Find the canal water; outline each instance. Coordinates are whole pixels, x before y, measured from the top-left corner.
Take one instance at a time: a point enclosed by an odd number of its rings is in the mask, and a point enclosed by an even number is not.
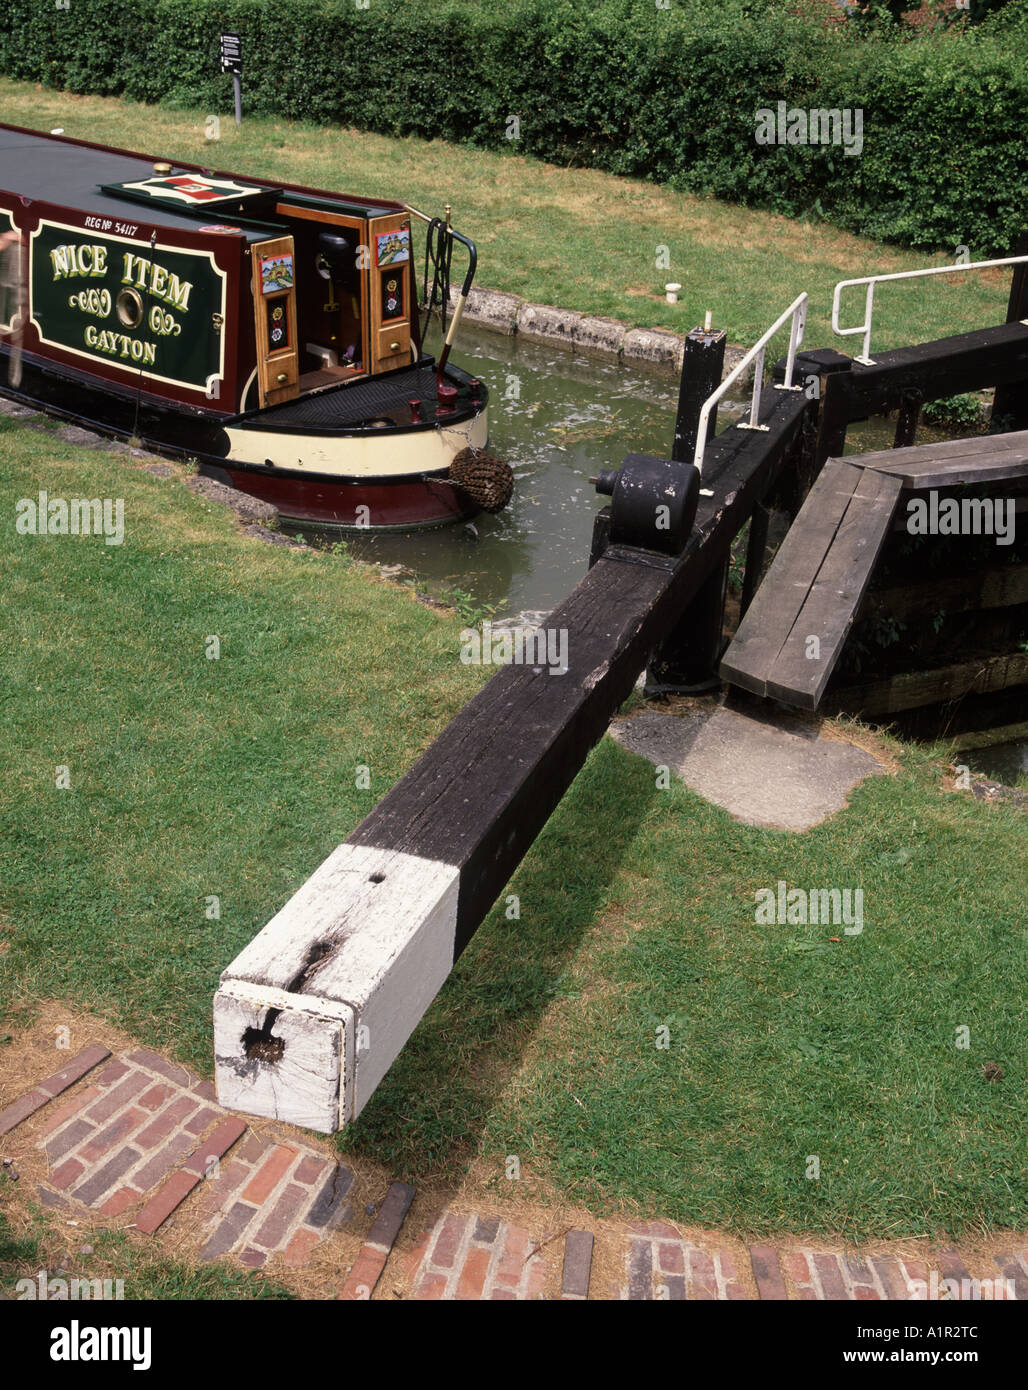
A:
[[[673,378],[650,375],[462,325],[453,357],[462,367],[480,377],[490,388],[490,450],[510,464],[516,477],[511,505],[496,515],[478,514],[472,522],[412,533],[346,534],[348,553],[403,575],[432,597],[446,600],[463,594],[467,609],[491,610],[496,620],[549,612],[586,573],[594,514],[608,499],[599,497],[587,480],[600,469],[617,467],[629,451],[666,454],[672,439],[678,385]]]
[[[346,533],[349,554],[382,566],[438,600],[464,596],[464,607],[499,621],[546,614],[566,596],[587,571],[594,514],[607,502],[587,481],[600,470],[617,468],[629,452],[666,455],[672,445],[678,388],[676,376],[646,372],[462,325],[454,356],[461,366],[482,378],[490,388],[490,449],[514,468],[515,490],[511,505],[498,515],[479,514],[472,522],[422,532],[374,534]],[[872,421],[853,428],[850,449],[889,447],[892,427],[885,421]],[[748,413],[749,399],[721,402],[718,420],[720,427]],[[323,534],[310,536],[314,544],[332,543]]]
[[[1002,784],[1028,790],[1028,732],[1022,738],[991,745],[977,747],[959,751],[955,760],[968,766],[972,772],[982,774]]]

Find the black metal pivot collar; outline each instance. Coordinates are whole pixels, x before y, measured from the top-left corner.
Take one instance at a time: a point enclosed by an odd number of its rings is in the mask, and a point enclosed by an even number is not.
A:
[[[595,481],[596,491],[612,498],[609,542],[676,555],[681,553],[692,530],[699,498],[700,472],[693,464],[640,454],[628,454],[620,469],[600,472]]]

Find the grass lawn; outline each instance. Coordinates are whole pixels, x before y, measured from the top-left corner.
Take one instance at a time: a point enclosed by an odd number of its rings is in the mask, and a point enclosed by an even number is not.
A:
[[[10,955],[0,958],[0,988],[9,994],[13,978],[31,996],[81,999],[210,1070],[209,1003],[219,971],[372,806],[469,696],[480,678],[455,660],[458,620],[448,621],[331,554],[271,548],[237,534],[228,513],[108,452],[76,449],[0,416],[0,509],[5,603],[0,627],[3,767],[0,812],[4,827],[3,901],[14,932]],[[42,489],[54,496],[124,498],[126,539],[119,547],[97,538],[16,536],[15,502]],[[70,790],[56,789],[57,767],[69,768]],[[370,769],[370,791],[356,787],[361,764]],[[210,637],[220,640],[220,658],[207,659]],[[219,898],[219,918],[207,916],[210,896]]]
[[[868,780],[842,814],[801,837],[742,826],[679,785],[657,791],[651,767],[605,740],[515,876],[520,921],[494,910],[359,1122],[337,1138],[340,1151],[421,1184],[470,1180],[508,1194],[507,1158],[520,1159],[520,1193],[757,1232],[839,1230],[866,1237],[1020,1227],[1028,1222],[1023,1166],[1026,1138],[1024,816],[943,792],[929,752],[903,747],[899,775]],[[0,1012],[34,998],[72,1001],[210,1074],[210,1004],[220,970],[355,825],[476,688],[482,673],[458,662],[460,618],[435,614],[337,556],[266,546],[238,534],[229,515],[112,453],[66,446],[52,434],[0,418],[0,527],[5,601],[0,636],[3,860]],[[43,487],[53,495],[125,498],[126,542],[15,535],[15,502]],[[791,886],[863,888],[864,931],[756,925],[753,894],[783,879]],[[371,790],[356,788],[358,765],[371,768]],[[70,768],[70,789],[55,787],[57,767]],[[205,657],[211,635],[220,637],[220,659]],[[205,915],[210,894],[219,897],[220,918]],[[1002,1080],[985,1080],[987,1062],[1002,1066]]]
[[[656,791],[652,767],[604,741],[512,882],[522,905],[517,924],[495,910],[348,1141],[414,1175],[461,1155],[482,1130],[481,1166],[502,1193],[506,1155],[568,1196],[600,1211],[628,1205],[690,1223],[725,1224],[756,1233],[801,1229],[879,1237],[1024,1225],[1025,950],[1024,819],[1017,811],[987,817],[976,803],[941,792],[939,771],[927,751],[903,747],[901,772],[865,782],[844,812],[802,836],[744,827],[682,786]],[[863,888],[865,929],[852,937],[834,928],[756,925],[755,892],[782,879],[790,885]],[[1003,1067],[1004,1079],[990,1084],[981,1069],[991,1060]],[[820,1159],[820,1180],[806,1177],[810,1156]],[[956,1046],[961,1025],[970,1028],[970,1048]]]
[[[479,244],[479,285],[519,294],[533,301],[615,317],[641,327],[661,326],[687,332],[709,308],[732,344],[752,344],[802,290],[810,294],[805,344],[857,353],[862,339],[834,337],[831,330],[831,291],[838,280],[946,263],[857,237],[815,220],[799,223],[786,217],[667,190],[651,183],[437,142],[403,139],[248,116],[237,131],[230,111],[220,112],[220,141],[205,138],[207,112],[143,106],[114,99],[72,95],[0,78],[0,120],[45,130],[60,126],[67,135],[239,173],[287,180],[344,192],[401,199],[435,215],[450,201],[455,225]],[[920,342],[1005,321],[1010,272],[995,270],[886,285],[877,291],[872,349]],[[842,323],[851,327],[863,320],[863,290],[856,289],[843,304]],[[677,306],[666,304],[662,287],[673,280],[684,286]],[[667,247],[669,266],[657,269],[659,247]]]

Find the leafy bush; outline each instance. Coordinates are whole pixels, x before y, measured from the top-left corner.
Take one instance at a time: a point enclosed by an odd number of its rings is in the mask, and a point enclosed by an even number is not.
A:
[[[978,397],[972,394],[962,394],[952,397],[939,399],[925,404],[922,411],[923,417],[927,422],[959,429],[972,429],[980,427],[984,420],[984,410]]]
[[[798,216],[825,218],[851,231],[928,250],[970,245],[975,256],[1006,253],[1023,227],[1028,199],[1028,148],[1023,138],[1023,113],[1028,105],[1028,67],[1023,56],[1028,4],[1015,0],[967,32],[941,30],[916,38],[895,26],[868,36],[858,26],[794,14],[748,0],[657,8],[653,0],[510,0],[503,6],[476,0],[415,0],[360,9],[350,0],[69,0],[65,10],[39,0],[8,0],[0,19],[0,69],[13,77],[72,90],[223,110],[231,103],[231,80],[217,71],[217,34],[228,27],[243,35],[245,100],[248,111],[505,149],[561,164],[581,164]],[[756,144],[756,111],[781,102],[790,108],[863,111],[863,150],[849,156],[841,145]]]

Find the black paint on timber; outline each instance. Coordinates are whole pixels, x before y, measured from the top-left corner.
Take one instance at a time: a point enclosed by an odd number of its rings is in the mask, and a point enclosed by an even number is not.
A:
[[[717,683],[716,667],[723,648],[722,634],[730,558],[728,552],[711,572],[671,632],[654,650],[647,669],[646,694],[685,692]],[[694,329],[685,339],[681,383],[672,459],[684,462],[692,461],[698,437],[699,419],[704,404],[721,383],[727,334]],[[717,416],[716,407],[709,417],[705,444],[714,437]]]
[[[766,551],[770,517],[770,509],[762,504],[758,504],[751,515],[742,591],[740,601],[740,619],[744,616],[750,605],[760,583]]]
[[[995,691],[966,694],[924,706],[906,707],[889,714],[887,723],[908,738],[938,740],[941,714],[947,737],[985,728],[998,728],[1024,722],[1026,692],[1023,684]],[[855,709],[845,689],[840,688],[838,692],[830,692],[825,701],[825,711],[853,714]]]
[[[611,519],[611,506],[607,505],[600,509],[595,515],[592,534],[589,567],[593,566],[610,543]]]
[[[1028,429],[1028,374],[1022,380],[1000,384],[996,389],[993,406],[993,420],[1001,423],[1000,428],[1015,430]],[[1007,323],[1028,320],[1028,262],[1014,266],[1007,315]],[[1017,256],[1028,255],[1028,232],[1023,232],[1011,254]]]
[[[917,427],[922,403],[918,392],[912,391],[904,394],[898,413],[893,445],[894,448],[908,447],[913,445],[916,437]]]
[[[984,610],[1028,604],[1028,565],[1006,566],[979,571],[970,576],[964,574],[941,580],[937,579],[901,587],[874,590],[865,596],[858,618],[870,615],[910,618],[930,616],[942,610],[949,615],[977,609]],[[908,526],[905,516],[902,521],[903,531]]]
[[[672,627],[745,521],[797,440],[809,403],[802,393],[766,393],[762,420],[769,434],[727,429],[706,448],[703,482],[715,495],[700,498],[695,527],[683,554],[677,558],[615,545],[608,547],[569,597],[552,613],[544,626],[568,630],[568,673],[561,677],[523,666],[504,666],[439,736],[422,757],[351,835],[349,843],[397,850],[457,866],[460,872],[455,958],[460,954],[635,684],[652,648]]]
[[[833,705],[860,710],[872,718],[946,701],[953,701],[974,694],[994,693],[1028,683],[1028,652],[1007,652],[984,660],[980,659],[943,668],[899,674],[877,681],[841,689],[833,695]]]
[[[837,353],[805,353],[804,359],[825,359],[827,374],[822,379],[823,400],[814,465],[818,471],[828,457],[842,457],[848,423],[901,407],[905,396],[915,392],[926,402],[964,392],[1028,382],[1028,326],[1014,322],[926,343],[876,354],[873,367],[853,362],[846,371],[836,363]]]
[[[863,599],[904,489],[924,491],[940,486],[1019,477],[1028,473],[1028,431],[828,459],[721,663],[721,674],[730,682],[754,693],[812,710],[818,706]],[[894,689],[904,691],[940,688],[919,674],[920,684],[899,681]],[[895,704],[886,707],[868,706],[865,712],[873,715],[904,707]],[[815,656],[809,648],[812,637],[819,645]]]
[[[712,332],[696,328],[687,335],[683,344],[683,360],[674,439],[670,457],[677,461],[692,461],[698,436],[699,420],[703,405],[718,387],[722,378],[727,334],[723,330]],[[715,408],[709,417],[706,442],[713,438],[716,430],[717,412]]]
[[[974,390],[1022,379],[1028,372],[1028,327],[1014,322],[923,344],[877,354],[873,367],[855,362],[850,372],[833,374],[831,386],[841,390],[854,408],[879,410],[899,407],[905,391],[921,391],[925,400],[938,399],[962,391]]]

